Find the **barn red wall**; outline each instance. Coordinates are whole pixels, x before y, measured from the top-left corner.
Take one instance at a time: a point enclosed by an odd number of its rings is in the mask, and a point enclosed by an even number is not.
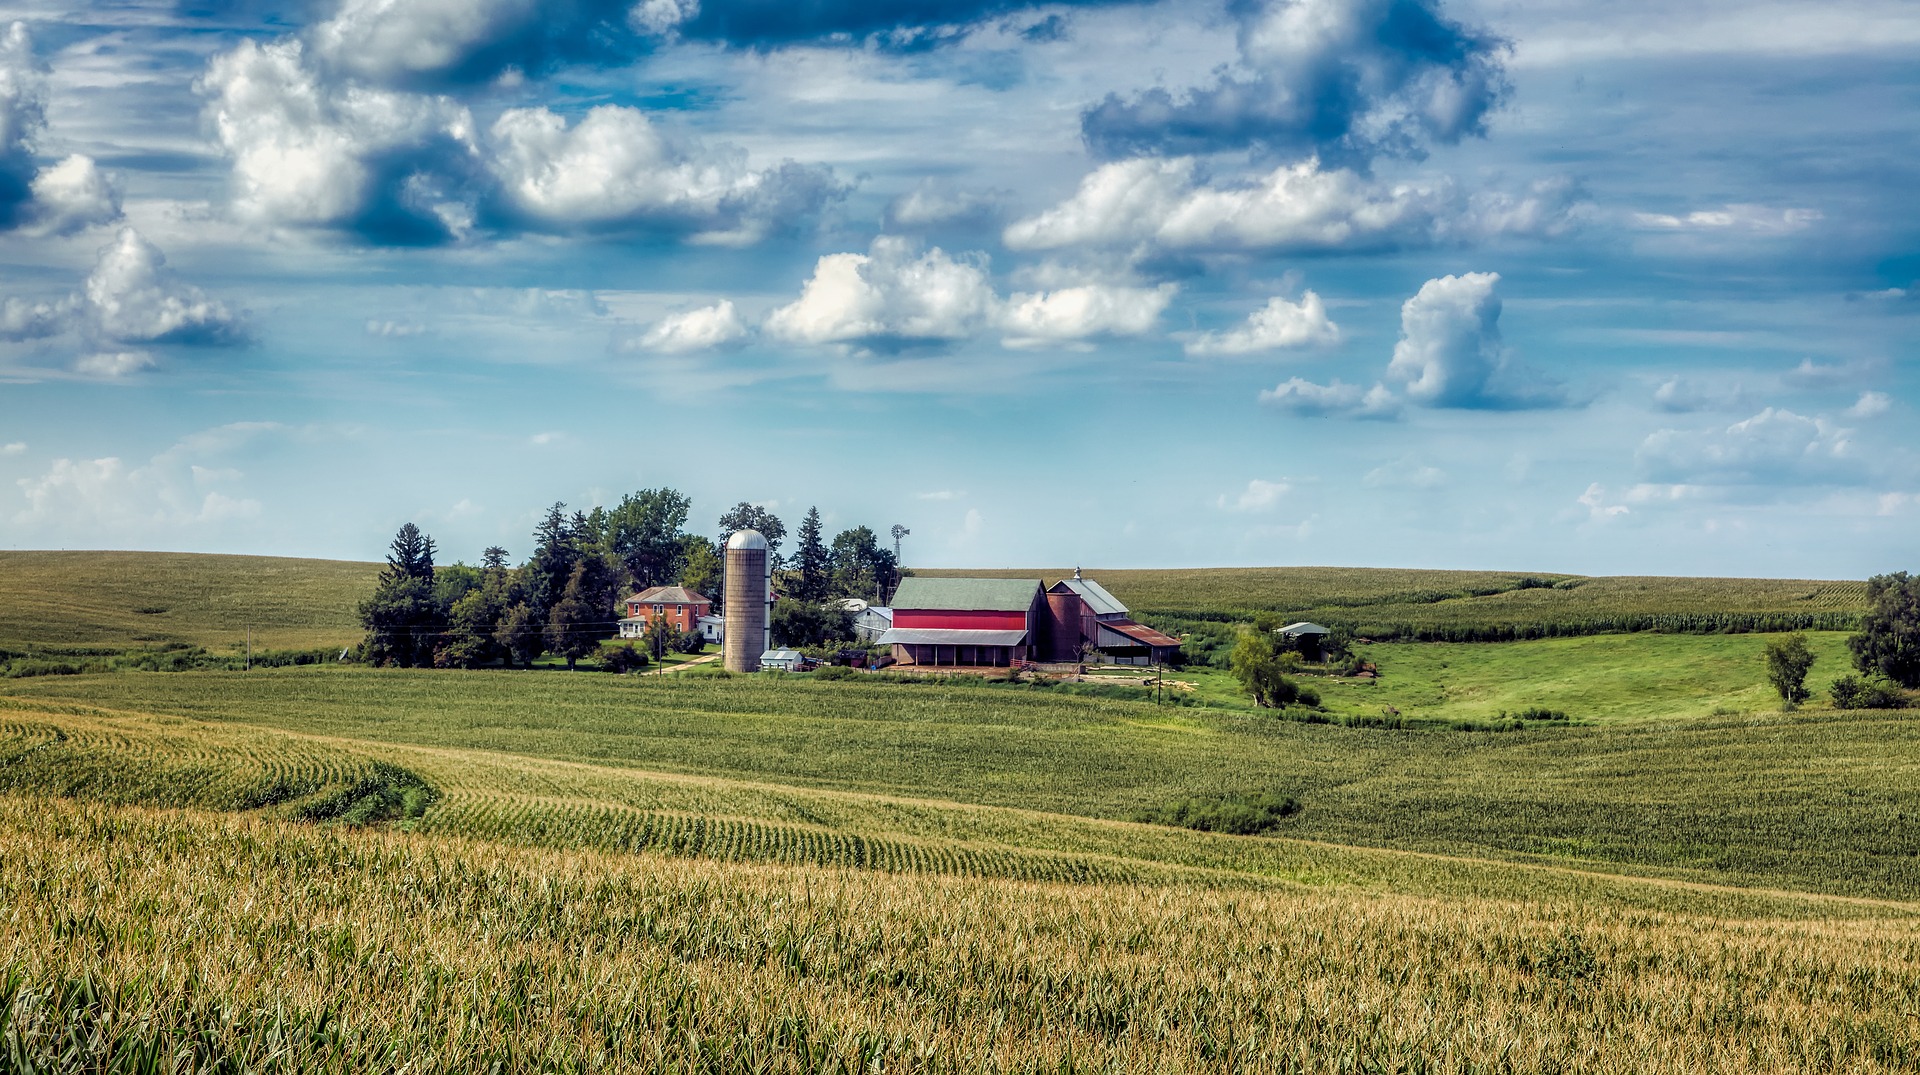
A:
[[[985,630],[1028,630],[1027,613],[1019,611],[912,610],[895,608],[895,628]]]

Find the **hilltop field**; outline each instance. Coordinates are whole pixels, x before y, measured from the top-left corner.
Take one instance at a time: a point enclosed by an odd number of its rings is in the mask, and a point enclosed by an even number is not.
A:
[[[1137,689],[902,679],[363,669],[352,665],[34,675],[0,680],[0,1070],[1351,1071],[1916,1071],[1920,1058],[1920,722],[1904,712],[1781,711],[1761,683],[1757,634],[1578,632],[1505,642],[1376,641],[1379,681],[1325,686],[1331,715],[1362,716],[1388,705],[1432,723],[1397,729],[1282,720],[1237,705],[1213,673],[1196,673],[1185,705],[1154,705]],[[102,582],[80,554],[0,554],[0,646],[23,662],[180,644],[230,653],[234,618],[254,622],[256,647],[323,649],[354,642],[352,610],[378,565],[111,553],[119,578]],[[1098,573],[1136,612],[1367,609],[1456,609],[1456,623],[1499,624],[1484,602],[1551,593],[1559,625],[1625,615],[1858,616],[1859,583],[1598,579],[1468,594],[1508,575],[1429,572],[1270,571]],[[1814,623],[1815,683],[1844,671],[1844,623]],[[1482,718],[1534,705],[1565,710],[1570,719],[1493,732]],[[134,604],[85,612],[103,595]]]

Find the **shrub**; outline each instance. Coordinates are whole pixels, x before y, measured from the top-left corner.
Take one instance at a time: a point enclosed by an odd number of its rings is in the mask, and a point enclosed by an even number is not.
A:
[[[606,642],[601,645],[598,656],[603,670],[619,674],[647,667],[650,662],[648,656],[637,648],[632,642],[618,643]]]
[[[1833,681],[1830,690],[1835,708],[1845,710],[1868,709],[1898,709],[1908,707],[1908,698],[1889,684],[1872,680],[1868,680],[1852,674],[1847,674]]]
[[[839,680],[851,678],[856,674],[853,669],[845,666],[830,665],[818,668],[813,674],[813,678],[821,680]]]
[[[1302,806],[1294,797],[1260,793],[1252,796],[1233,794],[1208,797],[1191,797],[1136,814],[1135,820],[1151,823],[1184,827],[1200,831],[1242,835],[1255,835],[1277,829],[1284,819],[1298,813]]]

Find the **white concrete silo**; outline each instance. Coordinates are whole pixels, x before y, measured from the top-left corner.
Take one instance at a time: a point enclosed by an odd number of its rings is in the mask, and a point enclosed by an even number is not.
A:
[[[734,532],[728,540],[725,555],[725,574],[723,664],[728,671],[752,672],[759,670],[761,654],[771,647],[770,620],[772,600],[770,551],[768,543],[762,534],[752,529]]]

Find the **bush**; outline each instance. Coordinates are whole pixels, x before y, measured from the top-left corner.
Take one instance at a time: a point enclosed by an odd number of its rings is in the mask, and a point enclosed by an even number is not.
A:
[[[853,669],[845,666],[829,665],[820,667],[812,674],[814,679],[825,680],[839,680],[851,678],[857,674]]]
[[[603,670],[617,674],[621,674],[647,667],[650,662],[648,656],[631,642],[620,643],[606,642],[601,644],[598,656]]]
[[[1252,796],[1232,794],[1212,797],[1191,797],[1136,814],[1135,820],[1151,823],[1184,827],[1200,831],[1242,835],[1255,835],[1277,829],[1284,819],[1300,812],[1301,804],[1293,797],[1262,793]]]
[[[1906,696],[1889,684],[1865,679],[1849,673],[1833,681],[1830,690],[1835,708],[1845,710],[1868,709],[1895,709],[1906,708],[1909,702]]]

